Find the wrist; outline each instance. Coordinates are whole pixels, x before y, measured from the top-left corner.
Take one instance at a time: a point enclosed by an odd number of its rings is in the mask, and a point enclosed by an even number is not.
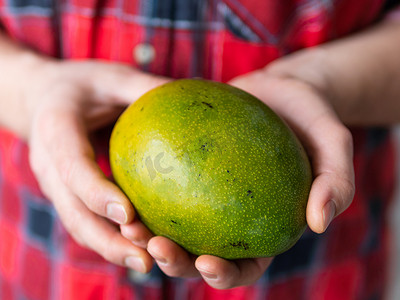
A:
[[[18,98],[16,101],[19,105],[18,109],[21,117],[16,133],[21,137],[25,139],[28,138],[33,118],[37,110],[42,104],[46,90],[46,86],[49,86],[49,82],[57,75],[56,68],[59,63],[53,58],[40,55],[33,52],[27,51],[19,56],[17,67],[20,71],[20,87]]]
[[[336,65],[335,60],[331,58],[333,54],[328,44],[301,50],[276,61],[267,67],[269,73],[278,76],[299,82],[311,89],[316,93],[331,107],[342,122],[349,125],[354,124],[354,118],[358,115],[360,104],[362,100],[363,86],[358,82],[352,78],[352,72],[348,70],[348,66]]]
[[[332,106],[336,112],[339,108],[336,105],[336,98],[335,87],[332,81],[332,71],[329,66],[329,60],[327,51],[322,47],[316,47],[312,48],[307,48],[281,58],[268,65],[265,70],[269,75],[286,79],[294,80],[303,85],[311,89]]]
[[[267,71],[277,76],[294,79],[307,84],[320,94],[322,98],[329,102],[343,123],[358,126],[387,126],[400,122],[400,103],[398,99],[400,92],[400,87],[398,83],[400,76],[399,41],[400,23],[382,22],[356,34],[312,48],[301,50],[276,61],[267,67]]]
[[[48,67],[54,60],[38,54],[27,48],[20,45],[13,41],[4,34],[0,32],[0,102],[1,106],[0,115],[0,125],[7,128],[23,138],[27,138],[29,131],[32,112],[37,105],[40,98],[33,96],[36,88],[44,78],[48,72]]]
[[[329,94],[329,88],[327,72],[325,67],[328,61],[326,51],[321,47],[314,47],[300,50],[291,54],[278,59],[274,61],[265,68],[268,74],[280,77],[298,80],[310,85],[323,94]]]

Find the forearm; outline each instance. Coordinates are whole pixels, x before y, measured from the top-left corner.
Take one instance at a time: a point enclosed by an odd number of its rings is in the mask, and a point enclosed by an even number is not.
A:
[[[369,126],[380,125],[389,125],[400,122],[400,23],[385,21],[361,33],[314,48],[301,51],[282,60],[271,66],[271,70],[285,76],[297,78],[310,84],[323,94],[325,98],[329,100],[343,122],[349,125]]]
[[[37,83],[42,76],[44,70],[50,59],[41,56],[19,45],[12,41],[0,30],[0,107],[0,125],[6,127],[25,139],[28,135],[31,112],[37,103],[30,101],[27,91],[37,88]]]

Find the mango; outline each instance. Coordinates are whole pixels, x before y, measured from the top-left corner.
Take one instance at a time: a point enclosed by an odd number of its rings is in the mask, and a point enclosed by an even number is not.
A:
[[[305,212],[312,179],[310,164],[304,149],[292,130],[267,105],[248,93],[227,84],[198,79],[184,79],[170,82],[148,92],[126,109],[115,124],[110,140],[110,163],[115,181],[131,201],[144,224],[156,235],[168,237],[190,252],[196,255],[208,254],[231,259],[275,256],[287,250],[295,244],[306,228]]]

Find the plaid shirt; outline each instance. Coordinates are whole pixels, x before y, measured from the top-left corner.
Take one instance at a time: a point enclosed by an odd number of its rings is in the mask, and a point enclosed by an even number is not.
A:
[[[76,244],[62,226],[54,209],[48,200],[44,198],[29,167],[27,145],[8,131],[0,128],[0,299],[72,299],[291,299],[379,299],[383,297],[388,268],[387,262],[391,237],[385,217],[394,187],[394,153],[390,134],[385,129],[353,130],[355,144],[356,196],[350,208],[336,219],[324,235],[317,235],[308,230],[292,249],[276,258],[262,278],[251,286],[222,291],[211,288],[200,279],[176,279],[167,277],[156,267],[147,275],[142,275],[108,263],[96,254]],[[396,1],[370,0],[325,1],[231,0],[162,0],[95,1],[91,0],[0,0],[0,27],[14,39],[42,53],[66,59],[94,58],[124,62],[149,72],[178,78],[195,76],[225,81],[244,73],[262,67],[282,55],[346,35],[363,28],[375,21]],[[110,176],[107,148],[108,131],[102,131],[96,143],[98,162],[106,174]]]

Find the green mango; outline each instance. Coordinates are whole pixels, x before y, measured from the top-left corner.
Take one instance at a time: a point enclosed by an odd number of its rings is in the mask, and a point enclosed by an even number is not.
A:
[[[258,99],[242,90],[223,83],[197,79],[184,79],[170,82],[148,92],[127,108],[117,121],[110,138],[110,163],[115,181],[132,202],[143,223],[156,235],[168,237],[195,255],[209,254],[228,259],[263,257],[274,256],[287,250],[295,244],[306,228],[305,212],[312,179],[310,164],[302,145],[287,125],[268,107]]]

